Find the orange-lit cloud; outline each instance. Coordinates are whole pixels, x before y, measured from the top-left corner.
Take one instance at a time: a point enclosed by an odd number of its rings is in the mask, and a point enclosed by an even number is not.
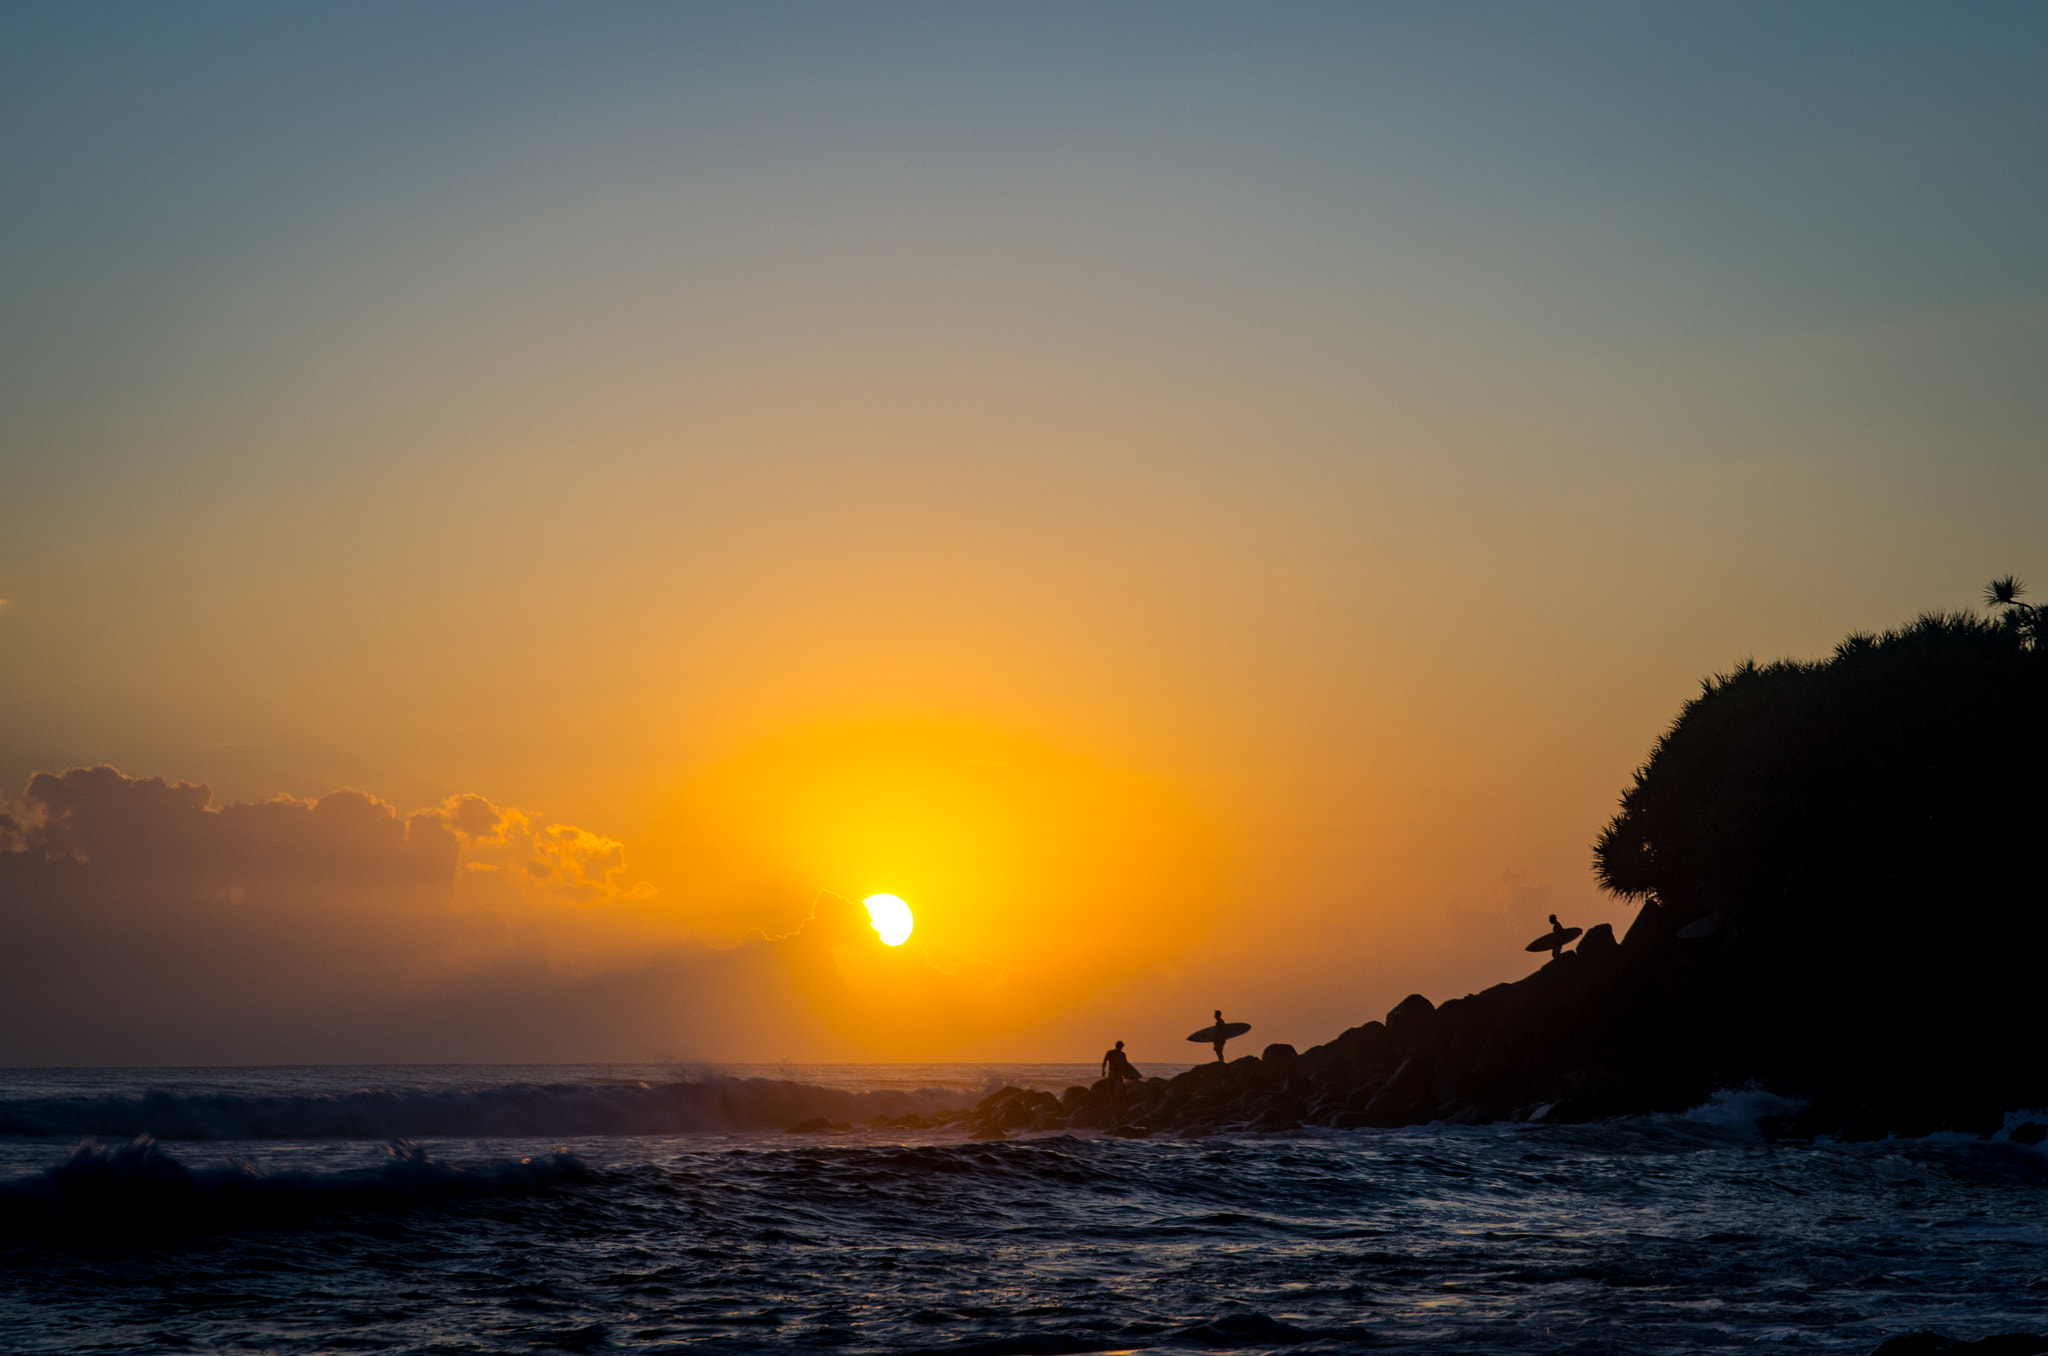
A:
[[[785,807],[799,823],[753,827],[815,848],[878,839],[877,857],[848,859],[845,870],[903,873],[930,890],[926,924],[900,947],[883,946],[862,907],[831,891],[816,893],[797,920],[715,945],[630,869],[622,842],[464,794],[409,815],[358,791],[213,806],[208,787],[93,768],[35,776],[19,799],[0,806],[0,921],[12,943],[0,961],[0,1060],[12,1063],[295,1060],[644,1059],[655,1055],[866,1058],[953,1053],[1053,1016],[1091,987],[1113,983],[1138,969],[1139,914],[1118,918],[1104,904],[1145,881],[1195,887],[1184,863],[1152,855],[1179,846],[1171,837],[1127,858],[1111,848],[1147,825],[1124,798],[1140,793],[1121,779],[1014,739],[901,729],[836,732],[827,742],[848,761],[818,774],[810,793],[838,792],[849,769],[877,778],[846,809],[852,823],[803,824],[819,806],[801,794]],[[774,753],[714,781],[726,790],[791,771]],[[998,844],[968,834],[976,813],[999,810],[1015,818]],[[977,894],[966,887],[982,867],[1002,868],[1013,880]],[[743,804],[716,828],[730,832],[763,807]],[[960,759],[1001,747],[1018,762]],[[953,803],[972,784],[989,800]],[[927,928],[945,944],[920,945]]]

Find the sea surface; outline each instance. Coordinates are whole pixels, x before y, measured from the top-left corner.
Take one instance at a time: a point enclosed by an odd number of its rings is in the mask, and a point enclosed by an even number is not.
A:
[[[1090,1078],[1083,1066],[602,1066],[0,1071],[0,1350],[18,1352],[946,1351],[990,1355],[1098,1350],[1468,1352],[1868,1352],[1890,1334],[1933,1328],[1961,1337],[2048,1329],[2048,1155],[2005,1138],[1773,1145],[1755,1133],[1756,1116],[1783,1106],[1758,1093],[1724,1094],[1693,1113],[1570,1127],[1511,1125],[1125,1139],[1068,1133],[969,1143],[958,1132],[883,1128],[794,1136],[785,1127],[815,1116],[854,1126],[966,1104],[1005,1084],[1058,1089]]]

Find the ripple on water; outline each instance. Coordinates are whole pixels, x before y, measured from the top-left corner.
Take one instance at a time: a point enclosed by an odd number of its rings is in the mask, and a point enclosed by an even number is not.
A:
[[[194,1145],[89,1160],[69,1178],[23,1170],[0,1194],[0,1347],[28,1352],[254,1347],[280,1352],[449,1346],[501,1350],[666,1348],[1011,1351],[1150,1349],[1431,1350],[1597,1350],[1673,1353],[1766,1340],[1789,1350],[1866,1352],[1890,1332],[1931,1326],[1966,1336],[2035,1326],[2048,1282],[2048,1159],[2026,1146],[1956,1140],[1797,1146],[1762,1144],[1734,1125],[1650,1118],[1607,1126],[1441,1129],[1151,1141],[1059,1137],[969,1144],[863,1135],[829,1142],[594,1136],[568,1141],[452,1140],[382,1159],[372,1146],[250,1144],[240,1167]]]

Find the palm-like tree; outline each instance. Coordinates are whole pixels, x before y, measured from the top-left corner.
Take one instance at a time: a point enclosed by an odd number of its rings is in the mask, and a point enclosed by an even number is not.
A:
[[[2042,614],[2038,606],[2021,601],[2026,586],[2014,576],[2009,575],[1993,581],[1986,588],[1984,598],[1987,606],[2004,609],[2001,623],[2018,633],[2024,645],[2037,649],[2042,643]]]

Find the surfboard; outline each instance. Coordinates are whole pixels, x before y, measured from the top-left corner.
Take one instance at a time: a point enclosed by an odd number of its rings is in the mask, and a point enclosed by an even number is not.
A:
[[[1529,944],[1525,949],[1532,953],[1552,950],[1554,945],[1563,945],[1579,937],[1583,930],[1576,927],[1564,928],[1557,932],[1547,933]]]
[[[1193,1033],[1187,1038],[1190,1042],[1211,1043],[1218,1039],[1233,1039],[1244,1034],[1250,1030],[1250,1024],[1242,1022],[1230,1022],[1219,1026],[1213,1025]]]

